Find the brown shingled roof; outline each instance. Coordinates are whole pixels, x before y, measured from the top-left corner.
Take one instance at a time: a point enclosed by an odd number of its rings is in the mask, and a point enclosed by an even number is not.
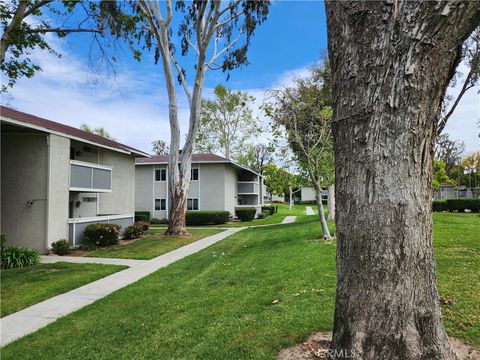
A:
[[[213,162],[226,163],[230,163],[229,159],[213,154],[210,153],[206,154],[192,154],[192,162]],[[168,155],[154,155],[147,158],[137,158],[135,162],[137,164],[151,164],[168,163]]]
[[[0,106],[0,115],[5,118],[15,120],[22,123],[25,123],[27,127],[29,126],[39,127],[48,130],[66,135],[68,137],[79,138],[101,146],[134,153],[135,155],[146,156],[148,155],[142,151],[104,137],[94,134],[66,125],[29,114],[3,106]]]

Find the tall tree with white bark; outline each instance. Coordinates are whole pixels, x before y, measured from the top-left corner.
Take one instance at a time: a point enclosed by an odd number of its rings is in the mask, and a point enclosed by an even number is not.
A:
[[[329,98],[322,95],[324,82],[322,78],[313,75],[310,77],[296,80],[294,87],[287,88],[274,91],[273,102],[264,106],[267,115],[273,119],[276,126],[283,127],[290,147],[302,168],[306,171],[315,190],[316,202],[324,239],[328,239],[331,237],[323,208],[322,187],[333,183],[333,169],[334,165],[333,148],[333,140],[331,128],[332,109],[329,103]]]
[[[143,35],[147,47],[154,47],[156,59],[161,61],[169,102],[170,141],[169,166],[169,188],[171,199],[169,213],[169,225],[165,235],[187,235],[185,219],[186,204],[190,183],[191,160],[198,128],[201,102],[206,69],[220,69],[227,72],[247,62],[247,51],[255,28],[267,18],[270,1],[251,1],[239,0],[223,1],[215,0],[186,2],[178,1],[173,5],[171,0],[165,2],[141,0],[133,3],[135,12],[142,15],[146,20]],[[180,126],[178,116],[178,102],[176,80],[180,83],[188,99],[189,113],[188,133],[182,151],[180,151]],[[186,67],[181,65],[176,48],[179,44],[182,56],[193,53],[194,73],[191,87],[187,79]],[[173,31],[174,15],[180,24],[178,32]]]
[[[437,291],[432,241],[432,220],[431,216],[433,147],[442,101],[449,83],[461,58],[462,45],[480,22],[480,1],[436,1],[424,2],[397,0],[385,1],[328,1],[326,3],[330,61],[332,66],[334,111],[333,128],[335,156],[337,215],[337,288],[332,349],[338,355],[335,359],[457,359],[442,324]]]
[[[259,133],[258,119],[253,115],[252,106],[255,98],[244,91],[234,91],[221,85],[217,85],[214,90],[214,99],[204,99],[202,103],[195,147],[195,150],[199,152],[213,153],[220,152],[225,158],[237,160],[240,155],[246,150],[246,145],[253,137]]]

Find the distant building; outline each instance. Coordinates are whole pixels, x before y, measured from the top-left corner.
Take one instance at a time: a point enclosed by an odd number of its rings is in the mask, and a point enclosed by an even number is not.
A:
[[[478,198],[480,193],[480,188],[470,188],[463,186],[459,186],[457,189],[457,186],[449,184],[442,184],[438,190],[434,192],[434,199],[445,199],[468,198]]]
[[[303,202],[316,201],[315,194],[315,189],[312,187],[305,186],[300,188],[300,201]],[[326,202],[328,198],[328,189],[324,188],[322,188],[322,199],[325,203]]]
[[[265,191],[262,176],[249,169],[239,165],[223,157],[213,154],[192,154],[191,182],[187,202],[187,210],[218,210],[229,211],[231,216],[235,216],[235,209],[245,207],[255,207],[259,214],[264,203],[264,195]],[[168,218],[170,203],[170,195],[168,185],[168,155],[160,155],[147,158],[140,158],[136,160],[135,183],[135,211],[148,211],[155,218]]]

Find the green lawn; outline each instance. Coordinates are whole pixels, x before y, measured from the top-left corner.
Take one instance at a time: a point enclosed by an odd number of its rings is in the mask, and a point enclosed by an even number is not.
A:
[[[165,229],[152,228],[140,239],[132,242],[96,249],[86,256],[91,257],[122,258],[129,259],[151,259],[158,256],[208,236],[213,235],[223,230],[215,229],[188,229],[192,236],[186,237],[165,237],[163,234]]]
[[[126,268],[126,266],[91,264],[75,264],[63,262],[51,264],[39,264],[31,267],[3,270],[0,272],[1,280],[0,286],[1,292],[0,302],[1,314],[2,317],[15,312],[52,297],[66,292]]]
[[[319,236],[320,227],[313,216],[309,220],[302,218],[300,223],[278,226],[247,229],[194,255],[190,256],[139,281],[2,349],[2,359],[34,359],[40,358],[59,359],[112,359],[274,359],[281,348],[303,341],[312,333],[323,330],[331,330],[335,295],[335,242],[311,241]],[[452,296],[455,300],[454,305],[442,306],[448,333],[480,346],[479,317],[480,289],[479,268],[480,218],[475,214],[434,214],[435,244],[439,275],[439,288],[442,296]]]

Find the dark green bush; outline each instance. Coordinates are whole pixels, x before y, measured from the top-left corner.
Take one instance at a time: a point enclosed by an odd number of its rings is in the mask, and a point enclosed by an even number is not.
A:
[[[136,224],[134,225],[142,227],[143,229],[143,231],[148,231],[150,227],[150,223],[149,222],[139,221],[134,223]]]
[[[186,211],[186,225],[201,225],[222,224],[227,223],[231,214],[227,211]]]
[[[275,207],[273,206],[262,206],[262,212],[266,210],[267,211],[269,211],[269,215],[273,215],[275,212]]]
[[[121,226],[117,224],[112,224],[99,223],[88,225],[84,230],[84,239],[85,243],[96,246],[102,247],[118,243]]]
[[[143,227],[141,222],[137,222],[125,228],[124,238],[127,239],[136,239],[140,237],[144,234],[144,227]]]
[[[479,212],[480,210],[480,199],[448,199],[446,200],[447,206],[449,211],[457,211],[462,212],[466,209],[468,209],[472,211],[473,212]]]
[[[51,244],[52,250],[53,253],[59,255],[65,255],[70,253],[70,246],[68,241],[64,239],[61,239]]]
[[[307,201],[299,201],[298,204],[307,205],[316,205],[316,201],[314,200],[307,200],[309,201],[305,200]]]
[[[19,268],[32,266],[38,263],[40,259],[40,255],[38,251],[34,249],[28,249],[24,247],[5,247],[2,253],[1,264],[1,268],[4,269]]]
[[[157,218],[151,218],[150,220],[150,224],[153,225],[162,224],[161,220]]]
[[[270,211],[268,210],[263,210],[262,212],[258,214],[257,218],[260,219],[262,219],[268,217],[270,215]]]
[[[449,199],[445,200],[433,200],[432,211],[436,212],[449,211],[453,211],[464,212],[466,208],[474,212],[480,212],[480,199]]]
[[[444,200],[434,200],[432,206],[432,211],[435,212],[439,212],[448,211],[448,209],[447,202]]]
[[[254,219],[256,214],[256,209],[254,208],[239,208],[235,210],[237,218],[241,220],[242,221],[250,221]]]
[[[148,211],[136,211],[135,214],[135,222],[142,221],[149,222],[150,220],[150,212]]]

